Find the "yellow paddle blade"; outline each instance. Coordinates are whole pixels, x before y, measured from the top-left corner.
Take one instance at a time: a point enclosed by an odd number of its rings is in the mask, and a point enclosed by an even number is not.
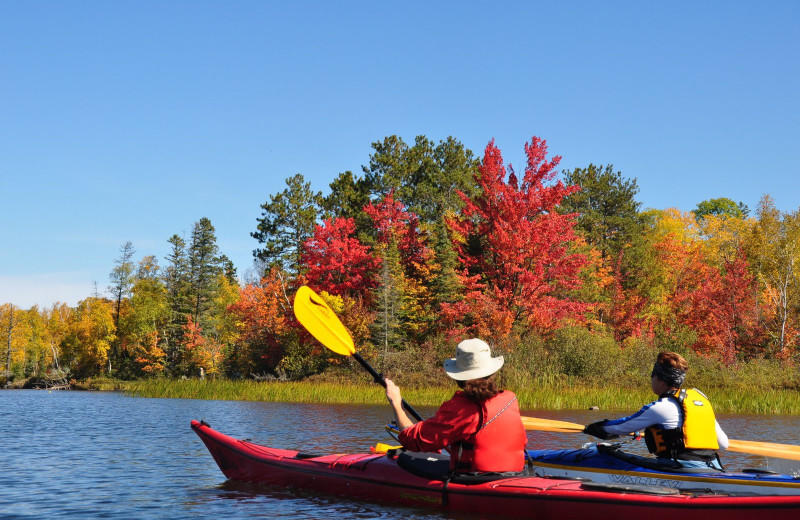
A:
[[[522,421],[525,429],[542,431],[561,432],[568,433],[583,432],[584,426],[580,424],[563,421],[523,416]]]
[[[306,329],[310,333],[327,348],[338,354],[349,356],[355,353],[355,348],[352,338],[347,330],[333,311],[320,296],[307,286],[302,286],[296,293],[293,306],[295,315],[299,321]]]

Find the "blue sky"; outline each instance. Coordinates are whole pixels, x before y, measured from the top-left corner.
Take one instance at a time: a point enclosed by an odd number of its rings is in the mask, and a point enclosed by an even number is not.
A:
[[[121,244],[132,241],[138,258],[155,254],[164,266],[170,235],[188,235],[196,221],[207,216],[215,227],[219,246],[243,275],[251,266],[260,205],[285,187],[285,178],[299,172],[323,194],[338,173],[367,165],[373,142],[396,133],[409,143],[420,133],[437,142],[452,135],[479,155],[493,137],[509,163],[524,166],[523,144],[535,135],[547,140],[551,155],[562,155],[561,169],[611,164],[627,178],[637,178],[643,207],[691,209],[706,198],[729,197],[754,209],[763,194],[770,194],[781,211],[796,211],[800,206],[797,153],[800,140],[800,39],[794,36],[800,17],[800,2],[635,2],[631,1],[497,2],[436,2],[100,1],[0,0],[0,303],[47,306],[57,301],[73,305],[98,289],[104,293]]]

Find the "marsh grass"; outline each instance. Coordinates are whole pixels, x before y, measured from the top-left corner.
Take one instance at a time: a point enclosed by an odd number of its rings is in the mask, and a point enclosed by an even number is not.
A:
[[[373,383],[292,381],[288,382],[272,381],[268,382],[194,379],[183,380],[153,379],[119,383],[119,389],[138,397],[225,400],[293,402],[340,404],[385,404],[384,389]],[[655,398],[648,388],[627,389],[612,387],[599,387],[582,384],[567,385],[540,383],[515,389],[523,409],[554,410],[585,410],[594,405],[605,411],[626,412],[631,413]],[[783,414],[800,414],[800,395],[794,390],[751,390],[746,392],[728,388],[706,390],[718,413]],[[450,397],[455,390],[454,386],[403,387],[404,398],[414,406],[437,406]]]
[[[581,328],[564,328],[548,339],[528,337],[493,346],[493,351],[506,357],[504,368],[497,374],[500,386],[517,392],[522,409],[583,410],[596,406],[602,410],[622,414],[632,413],[655,398],[650,389],[650,371],[659,350],[679,350],[690,364],[685,386],[698,388],[708,395],[717,413],[766,414],[800,414],[800,371],[797,366],[778,360],[757,359],[729,364],[693,353],[665,340],[660,343],[637,340],[618,345],[607,333],[591,332]],[[360,366],[353,362],[330,367],[324,372],[300,381],[265,381],[213,379],[155,379],[126,382],[94,382],[94,388],[123,390],[133,395],[147,397],[352,404],[385,404],[384,390],[369,378]],[[453,345],[443,341],[423,349],[410,348],[373,361],[375,367],[400,385],[405,399],[414,406],[437,406],[452,395],[457,388],[441,371],[441,360],[449,357]]]
[[[221,400],[261,401],[343,404],[384,404],[385,400],[383,389],[375,384],[296,381],[268,381],[260,382],[249,380],[208,380],[190,379],[184,380],[153,379],[125,382],[123,390],[131,395],[141,397]],[[438,405],[452,393],[452,389],[427,387],[418,389],[411,388],[404,394],[405,398],[421,405]]]

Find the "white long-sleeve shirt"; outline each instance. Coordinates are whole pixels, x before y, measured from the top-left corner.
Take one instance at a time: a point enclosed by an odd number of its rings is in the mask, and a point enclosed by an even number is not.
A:
[[[671,429],[681,427],[683,423],[683,410],[675,400],[668,397],[662,397],[644,406],[637,412],[629,416],[609,421],[602,425],[605,432],[614,435],[626,435],[637,431],[641,431],[651,426],[656,426],[660,429]],[[727,436],[715,420],[717,439],[720,449],[727,449],[729,444]]]

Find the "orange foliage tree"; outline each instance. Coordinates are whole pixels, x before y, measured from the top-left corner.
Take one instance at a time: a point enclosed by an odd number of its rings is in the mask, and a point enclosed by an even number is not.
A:
[[[238,339],[230,349],[228,357],[229,370],[240,375],[247,375],[273,369],[280,362],[285,352],[285,342],[296,326],[293,316],[290,302],[285,292],[283,274],[277,267],[273,267],[257,284],[249,284],[241,288],[238,301],[228,307],[228,311],[233,314],[239,334]]]

